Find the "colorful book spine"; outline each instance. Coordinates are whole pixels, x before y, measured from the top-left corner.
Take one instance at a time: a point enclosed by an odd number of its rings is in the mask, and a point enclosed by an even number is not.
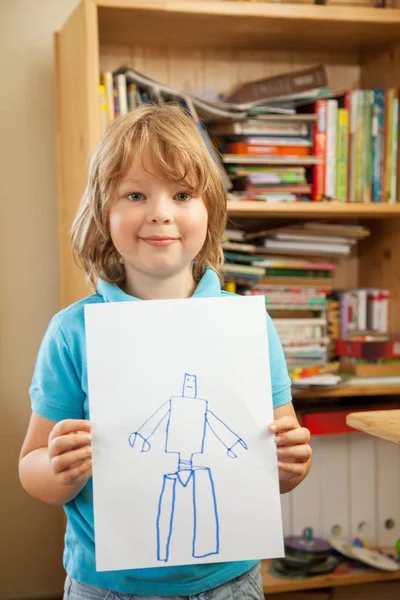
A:
[[[363,192],[362,201],[368,203],[372,201],[372,120],[373,98],[373,92],[367,89],[364,93],[363,115],[364,119],[364,137],[363,160]]]
[[[113,80],[113,76],[111,71],[102,71],[100,74],[100,83],[105,86],[106,99],[108,119],[108,124],[113,121],[115,116],[114,113],[114,93]]]
[[[358,98],[360,91],[358,90],[354,90],[350,91],[348,100],[350,112],[349,117],[349,170],[348,193],[350,202],[356,202],[356,150],[357,114]]]
[[[393,108],[394,92],[393,88],[386,89],[386,122],[385,131],[386,135],[385,144],[385,161],[384,184],[384,202],[390,202],[391,196],[391,182],[393,163]]]
[[[383,172],[384,150],[385,111],[385,89],[374,89],[373,92],[374,96],[373,111],[372,140],[372,201],[378,203],[382,202],[382,182]]]
[[[321,201],[325,196],[325,176],[326,146],[327,124],[327,100],[318,100],[315,104],[315,110],[317,117],[314,126],[314,139],[313,154],[322,161],[318,164],[313,167],[313,201]]]
[[[249,155],[255,154],[258,155],[293,156],[309,156],[310,152],[308,147],[304,146],[266,145],[251,145],[241,142],[236,142],[226,144],[226,153],[230,154]]]
[[[347,202],[348,192],[348,149],[349,127],[349,114],[347,109],[342,108],[338,110],[337,150],[336,181],[336,199],[343,202]]]
[[[108,126],[108,118],[107,107],[106,90],[104,84],[100,84],[99,87],[99,100],[100,110],[101,126],[103,134],[106,130]]]
[[[363,202],[363,184],[364,154],[364,93],[362,90],[358,90],[357,100],[356,117],[355,146],[355,202]]]
[[[390,197],[388,202],[393,203],[397,202],[397,185],[398,167],[397,163],[398,159],[398,140],[399,134],[398,130],[399,120],[399,90],[397,87],[393,89],[392,124],[391,131],[392,135],[391,142],[392,151],[391,164],[391,177],[388,183],[390,187]]]
[[[327,113],[327,127],[326,150],[326,158],[325,185],[326,189],[325,193],[328,198],[335,199],[336,195],[336,173],[337,151],[337,132],[338,110],[338,101],[333,99],[328,100]]]

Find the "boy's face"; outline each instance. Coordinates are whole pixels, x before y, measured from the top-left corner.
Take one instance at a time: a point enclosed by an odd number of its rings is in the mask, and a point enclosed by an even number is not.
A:
[[[192,262],[203,246],[206,238],[208,218],[206,207],[201,197],[192,196],[188,187],[171,181],[160,179],[144,170],[139,161],[134,158],[127,171],[117,186],[109,217],[110,234],[115,247],[124,261],[127,278],[127,286],[141,275],[153,277],[157,279],[167,278],[182,273],[186,278],[191,272]]]

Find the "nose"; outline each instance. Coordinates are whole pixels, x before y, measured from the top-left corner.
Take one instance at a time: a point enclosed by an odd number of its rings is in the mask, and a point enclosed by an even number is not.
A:
[[[151,200],[148,204],[147,220],[149,223],[162,224],[167,224],[173,222],[173,212],[171,204],[166,198],[160,197]]]

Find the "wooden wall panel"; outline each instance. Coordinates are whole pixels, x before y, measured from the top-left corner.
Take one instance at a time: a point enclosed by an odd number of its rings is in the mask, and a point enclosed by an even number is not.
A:
[[[344,53],[332,54],[325,52],[217,50],[197,50],[189,49],[184,53],[180,50],[134,46],[103,45],[100,48],[100,69],[115,69],[122,65],[128,65],[152,78],[176,88],[181,91],[193,91],[203,89],[215,90],[224,93],[236,84],[250,80],[274,75],[293,70],[299,70],[317,64],[326,64],[329,85],[332,90],[339,90],[350,87],[355,87],[359,84],[360,70],[358,53]]]

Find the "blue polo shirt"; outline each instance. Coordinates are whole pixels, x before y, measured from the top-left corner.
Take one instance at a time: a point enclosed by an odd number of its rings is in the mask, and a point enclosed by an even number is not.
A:
[[[186,596],[195,595],[223,584],[251,569],[258,561],[244,561],[103,572],[96,572],[92,480],[89,480],[80,493],[64,507],[67,517],[64,557],[64,567],[71,577],[83,583],[126,594],[169,596]],[[76,419],[90,419],[89,411],[84,314],[85,304],[139,300],[126,294],[116,285],[99,280],[97,293],[78,301],[54,316],[40,346],[30,391],[33,412],[45,418],[55,421],[71,418]],[[277,407],[291,401],[291,385],[280,341],[271,319],[267,313],[267,323],[273,403]],[[215,297],[231,295],[221,290],[218,277],[214,271],[208,268],[192,297]]]

